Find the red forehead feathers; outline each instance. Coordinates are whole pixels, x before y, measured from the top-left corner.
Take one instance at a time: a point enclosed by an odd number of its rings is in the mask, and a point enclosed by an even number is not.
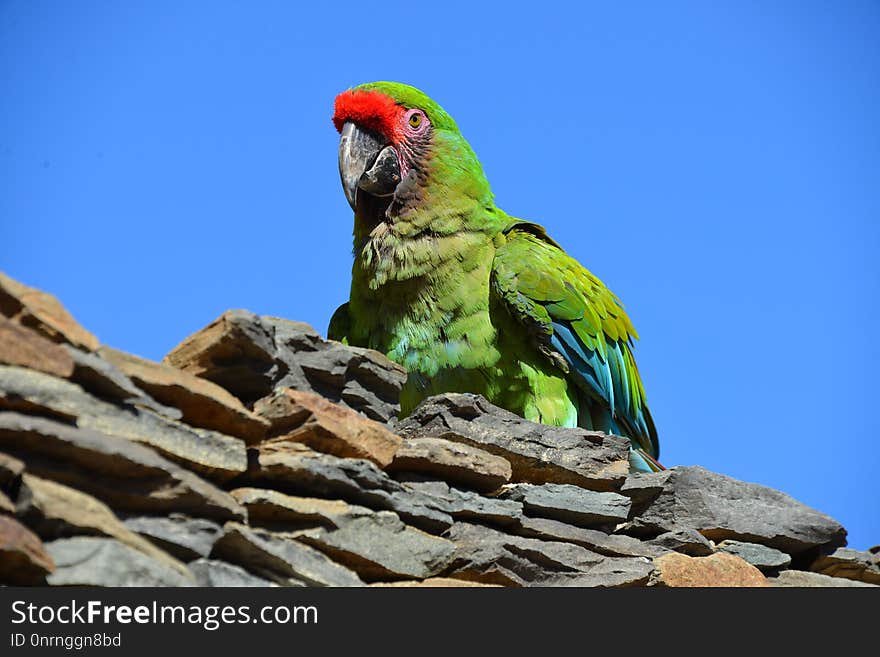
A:
[[[341,131],[345,122],[350,120],[365,128],[380,133],[393,142],[397,142],[402,137],[401,116],[406,110],[395,102],[392,98],[380,92],[371,90],[348,90],[338,95],[335,100],[334,115],[332,120],[337,131]]]

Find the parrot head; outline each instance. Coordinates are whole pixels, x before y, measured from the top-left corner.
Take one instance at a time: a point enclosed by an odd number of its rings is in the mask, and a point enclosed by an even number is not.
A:
[[[463,139],[455,122],[440,106],[421,91],[408,85],[392,82],[374,82],[355,87],[339,94],[335,99],[333,123],[340,135],[339,148],[339,171],[346,199],[356,214],[365,207],[380,208],[383,215],[394,199],[420,206],[429,201],[431,188],[446,187],[444,196],[463,191],[472,196],[489,195],[487,182],[484,193],[473,193],[473,183],[457,184],[461,181],[484,180],[481,166],[467,142]]]

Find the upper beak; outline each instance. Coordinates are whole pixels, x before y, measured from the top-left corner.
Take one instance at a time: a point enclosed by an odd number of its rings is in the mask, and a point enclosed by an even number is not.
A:
[[[360,128],[353,122],[349,121],[344,124],[340,134],[339,151],[339,169],[341,181],[348,202],[354,211],[356,205],[358,188],[377,196],[386,196],[392,194],[400,180],[400,169],[396,151],[393,146],[387,145],[376,135]]]

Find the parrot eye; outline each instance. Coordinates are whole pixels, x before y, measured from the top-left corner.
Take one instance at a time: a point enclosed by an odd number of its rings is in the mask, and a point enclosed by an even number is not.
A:
[[[417,133],[421,132],[426,126],[428,124],[428,120],[424,113],[418,109],[411,109],[404,115],[404,120],[410,130]]]

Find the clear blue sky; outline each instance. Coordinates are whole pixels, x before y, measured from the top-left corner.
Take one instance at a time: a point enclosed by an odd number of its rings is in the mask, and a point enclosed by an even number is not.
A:
[[[670,2],[539,4],[532,11],[482,3],[100,2],[2,0],[0,9],[0,269],[29,284],[51,291],[105,343],[155,359],[230,307],[310,322],[323,332],[334,308],[348,297],[352,219],[337,177],[335,132],[329,121],[334,95],[356,83],[388,78],[419,86],[446,107],[480,156],[501,208],[539,223],[621,297],[642,337],[637,354],[667,465],[698,464],[735,477],[776,487],[844,522],[857,549],[880,543],[877,394],[880,197],[880,5],[876,2]]]

